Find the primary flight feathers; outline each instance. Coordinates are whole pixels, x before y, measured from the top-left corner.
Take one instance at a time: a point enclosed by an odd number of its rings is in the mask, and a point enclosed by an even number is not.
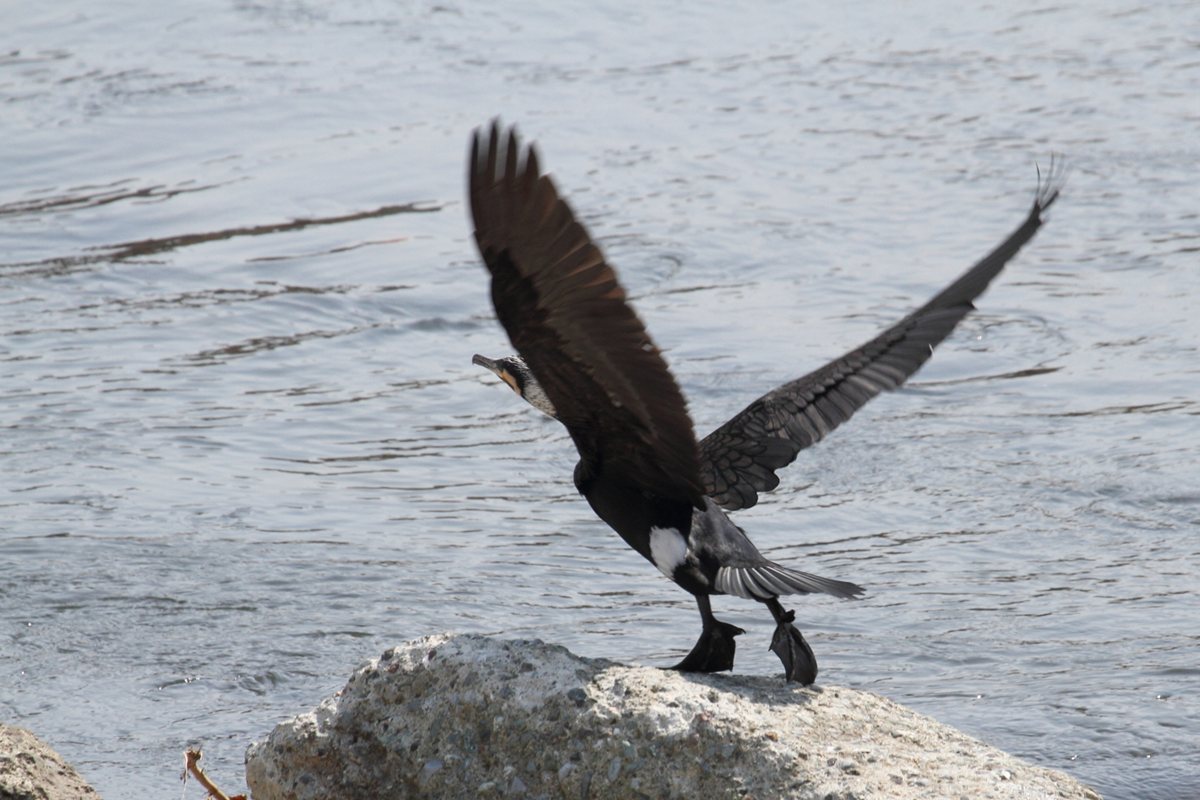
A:
[[[683,395],[656,346],[630,306],[614,272],[546,175],[540,175],[535,149],[520,147],[516,135],[493,124],[489,133],[477,132],[473,142],[468,186],[478,248],[492,276],[491,294],[497,317],[544,390],[579,449],[597,453],[598,457],[663,495],[700,507],[703,493],[697,447]]]

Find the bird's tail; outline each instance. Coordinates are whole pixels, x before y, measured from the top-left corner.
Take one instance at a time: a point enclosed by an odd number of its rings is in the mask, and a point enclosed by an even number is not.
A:
[[[782,595],[816,593],[822,593],[845,599],[852,599],[864,593],[864,589],[855,584],[823,577],[799,571],[769,561],[750,566],[722,567],[718,569],[714,588],[723,593],[761,601]]]

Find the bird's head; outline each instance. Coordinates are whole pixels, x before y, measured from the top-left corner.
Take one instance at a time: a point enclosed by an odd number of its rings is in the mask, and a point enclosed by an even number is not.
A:
[[[518,395],[531,405],[549,416],[558,419],[554,406],[524,360],[518,354],[494,360],[478,354],[473,356],[472,362],[487,369],[496,375]]]

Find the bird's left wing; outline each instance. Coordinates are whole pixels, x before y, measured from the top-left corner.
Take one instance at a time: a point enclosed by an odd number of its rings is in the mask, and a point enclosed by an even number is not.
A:
[[[635,484],[668,498],[703,506],[696,441],[684,399],[662,356],[629,304],[614,272],[547,175],[541,175],[535,150],[521,147],[514,129],[502,129],[497,121],[487,131],[475,130],[470,154],[468,194],[478,248],[492,276],[492,299],[498,318],[554,406],[560,421],[567,427],[584,461],[623,475]]]

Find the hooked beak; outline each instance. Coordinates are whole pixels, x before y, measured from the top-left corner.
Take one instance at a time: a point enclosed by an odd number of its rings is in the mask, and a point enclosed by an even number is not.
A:
[[[514,376],[503,366],[496,361],[481,355],[475,354],[472,359],[473,364],[484,367],[501,379],[505,384],[520,396],[524,396]]]
[[[472,363],[485,368],[499,376],[501,371],[494,360],[490,359],[479,354],[475,354],[472,359]]]

